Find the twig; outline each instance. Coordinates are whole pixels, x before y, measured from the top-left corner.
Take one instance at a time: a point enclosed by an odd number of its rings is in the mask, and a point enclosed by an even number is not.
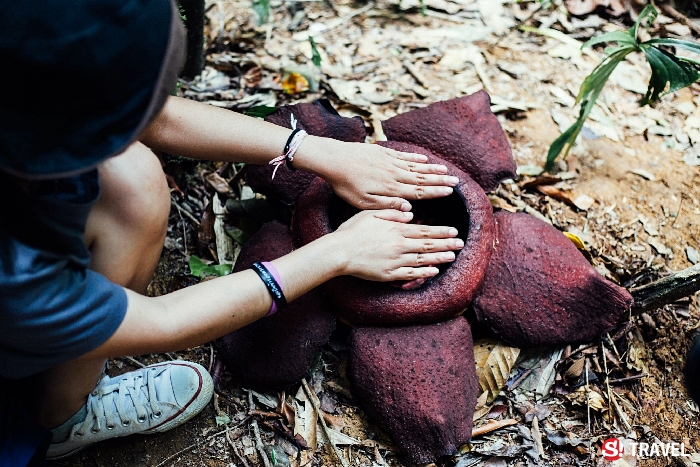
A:
[[[141,368],[145,368],[147,366],[145,365],[132,357],[126,356],[125,357],[121,357],[125,360],[136,366]]]
[[[257,422],[257,420],[253,420],[251,424],[253,429],[256,443],[256,448],[263,461],[264,467],[272,467],[272,466],[264,449],[264,445],[261,438]]]
[[[557,363],[557,365],[561,364],[562,363],[568,359],[570,359],[575,356],[584,351],[594,347],[598,344],[594,343],[593,343],[582,347],[571,353],[568,357],[560,359]]]
[[[250,467],[248,463],[245,458],[241,455],[237,447],[233,441],[230,437],[230,433],[226,433],[226,439],[230,446],[231,446],[235,456],[240,460],[244,467]]]
[[[522,373],[513,383],[509,389],[511,391],[515,389],[532,373],[533,369],[528,369]]]
[[[589,362],[588,357],[584,357],[585,359],[584,372],[585,370],[586,392],[587,418],[587,428],[588,434],[591,434],[591,424],[590,413],[591,409],[590,405],[589,370]]]
[[[670,5],[665,3],[661,3],[657,2],[656,5],[666,14],[678,22],[687,26],[698,36],[700,36],[700,28],[692,21],[682,13],[677,10]]]
[[[318,36],[323,34],[343,24],[353,18],[370,10],[375,7],[375,3],[371,2],[363,7],[356,10],[346,16],[329,21],[326,23],[327,28],[322,31],[314,32],[313,36]]]
[[[532,422],[531,434],[537,450],[540,458],[545,459],[547,458],[543,447],[542,441],[542,437],[541,433],[539,429],[539,421],[537,417],[538,416],[534,416]]]
[[[181,215],[183,214],[187,217],[197,225],[201,225],[199,221],[191,214],[187,211],[182,208],[171,198],[171,204],[175,207],[176,207],[178,211]]]
[[[681,195],[679,203],[674,220],[671,225],[674,228],[677,221],[680,216],[681,208],[682,208],[683,196]]]
[[[305,379],[302,379],[302,386],[309,400],[319,416],[318,419],[325,434],[336,456],[340,461],[343,467],[349,467],[348,463],[342,456],[332,438],[326,423],[321,414],[322,414],[319,404],[316,401],[316,396],[311,389]]]
[[[615,384],[628,382],[638,380],[643,378],[649,376],[648,374],[639,374],[641,375],[636,375],[628,377],[615,379],[610,379],[609,382],[611,384]]]
[[[492,420],[472,430],[472,437],[480,436],[491,432],[506,426],[517,425],[518,421],[514,419],[507,419],[498,421]]]
[[[406,69],[416,80],[420,85],[427,89],[428,83],[427,79],[421,72],[417,66],[412,63],[407,59],[403,64]]]
[[[625,427],[627,433],[632,429],[627,419],[627,417],[619,406],[610,387],[610,383],[607,363],[606,351],[605,346],[601,341],[602,352],[604,365],[605,377],[605,383],[608,395],[608,398],[610,402],[618,416],[618,417]]]
[[[226,429],[213,434],[203,439],[184,448],[165,459],[155,466],[157,467],[161,467],[171,460],[184,453],[201,445],[205,444],[214,438],[220,435],[225,434],[239,427],[249,420],[249,417],[247,417],[237,424]]]
[[[633,314],[638,314],[648,310],[655,309],[674,302],[682,298],[693,295],[700,289],[700,263],[678,272],[646,285],[628,290],[634,298],[634,302],[632,306]]]
[[[614,351],[615,355],[617,356],[618,360],[622,358],[618,351],[618,350],[614,342],[609,333],[606,333],[606,337],[608,340],[610,345]]]
[[[285,416],[281,414],[273,412],[257,410],[253,410],[249,412],[248,411],[248,415],[254,416],[255,415],[263,417],[272,418],[285,418]]]
[[[248,167],[245,163],[235,174],[231,180],[229,181],[229,185],[233,187],[234,187],[243,176],[246,172]]]

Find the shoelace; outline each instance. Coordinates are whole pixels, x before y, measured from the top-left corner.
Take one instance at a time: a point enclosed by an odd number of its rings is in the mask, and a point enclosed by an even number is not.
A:
[[[117,383],[103,386],[101,382],[89,398],[87,416],[75,434],[83,437],[89,428],[94,434],[102,430],[102,421],[105,420],[105,428],[109,430],[116,428],[116,417],[123,426],[127,427],[131,424],[131,420],[127,414],[126,402],[126,395],[128,394],[136,411],[138,423],[144,423],[148,416],[147,409],[142,400],[143,396],[141,389],[144,385],[144,377],[131,375],[127,377],[119,379]],[[155,377],[161,374],[166,368],[155,368],[146,370],[146,378],[145,385],[147,393],[147,402],[150,407],[153,418],[159,418],[162,414],[156,394],[155,383]],[[109,379],[106,375],[102,381]]]

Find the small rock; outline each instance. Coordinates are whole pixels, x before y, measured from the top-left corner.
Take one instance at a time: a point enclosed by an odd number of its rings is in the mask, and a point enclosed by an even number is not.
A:
[[[575,198],[573,201],[574,204],[577,208],[585,211],[591,208],[596,201],[588,195],[582,194]]]
[[[689,261],[693,264],[697,264],[700,260],[700,252],[694,248],[690,246],[686,246],[686,254]]]
[[[646,242],[656,250],[658,254],[663,255],[668,255],[672,254],[672,250],[668,247],[659,241],[655,239],[651,238]]]
[[[655,181],[656,179],[654,175],[647,171],[643,169],[633,169],[628,172],[637,175],[650,181]]]

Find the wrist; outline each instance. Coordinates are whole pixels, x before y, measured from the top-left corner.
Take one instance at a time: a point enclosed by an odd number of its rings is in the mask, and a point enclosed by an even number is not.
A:
[[[341,232],[336,231],[322,237],[313,242],[318,244],[320,261],[324,263],[325,276],[323,282],[332,278],[348,274],[350,261],[347,251],[348,242],[344,240]]]
[[[339,143],[339,142],[318,136],[308,135],[297,150],[294,160],[294,167],[321,177],[325,179],[331,163],[328,159],[333,150],[333,143]]]

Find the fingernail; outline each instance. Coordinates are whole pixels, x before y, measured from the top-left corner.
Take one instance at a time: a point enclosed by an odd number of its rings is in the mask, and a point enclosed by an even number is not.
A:
[[[407,202],[403,202],[401,205],[400,210],[406,212],[411,210],[412,208],[411,204]]]
[[[429,274],[433,275],[433,276],[438,274],[439,273],[439,269],[434,267],[429,269]]]
[[[447,261],[452,261],[454,260],[456,256],[454,252],[447,252],[443,255],[443,259]]]
[[[447,168],[445,165],[438,165],[437,167],[442,173],[446,173],[448,169]]]
[[[456,236],[458,234],[458,230],[455,228],[451,228],[448,230],[448,234],[451,236]]]
[[[441,187],[439,191],[441,194],[448,195],[452,193],[453,193],[453,188],[449,187]]]
[[[460,181],[458,177],[452,176],[451,175],[448,179],[448,182],[453,185],[455,186],[459,184]]]
[[[464,245],[464,241],[460,240],[462,239],[458,239],[455,241],[455,245],[459,248],[462,248]]]
[[[403,216],[410,219],[411,218],[413,217],[413,213],[411,212],[402,212]]]

